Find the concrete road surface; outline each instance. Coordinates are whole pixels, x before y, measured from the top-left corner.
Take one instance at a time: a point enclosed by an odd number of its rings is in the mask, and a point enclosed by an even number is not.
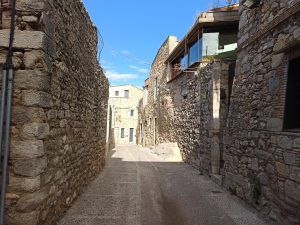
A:
[[[148,149],[139,147],[135,145],[118,146],[118,147],[111,151],[105,168],[101,174],[90,184],[85,193],[80,196],[58,225],[178,225],[263,225],[270,224],[259,217],[256,212],[248,207],[235,197],[226,192],[216,185],[208,178],[199,174],[199,172],[188,165],[181,162],[176,155],[169,157],[171,151],[166,151],[167,145],[162,149]]]

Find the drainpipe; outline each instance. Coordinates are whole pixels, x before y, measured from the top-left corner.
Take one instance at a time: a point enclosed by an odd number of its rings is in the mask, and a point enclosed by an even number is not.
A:
[[[10,31],[9,46],[7,58],[5,65],[3,66],[2,87],[1,105],[0,112],[0,123],[1,121],[0,130],[1,134],[0,135],[1,139],[0,143],[1,151],[2,156],[3,154],[2,169],[2,176],[0,213],[0,225],[5,225],[5,198],[8,179],[9,150],[10,142],[10,130],[11,120],[12,98],[13,85],[14,73],[14,67],[12,59],[13,53],[12,49],[13,45],[14,37],[15,24],[16,6],[16,0],[12,0],[11,19]],[[5,128],[3,131],[4,122],[5,124]],[[4,143],[2,143],[3,139],[3,135],[4,137]],[[3,121],[5,114],[5,122]],[[6,109],[5,106],[5,101],[6,103]],[[4,130],[4,136],[3,134]]]

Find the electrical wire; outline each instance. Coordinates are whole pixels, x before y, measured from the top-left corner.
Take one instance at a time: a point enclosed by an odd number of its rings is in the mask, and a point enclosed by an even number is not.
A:
[[[99,44],[98,61],[100,62],[101,55],[104,48],[104,40],[102,35],[98,28],[96,27],[97,32],[98,36]]]

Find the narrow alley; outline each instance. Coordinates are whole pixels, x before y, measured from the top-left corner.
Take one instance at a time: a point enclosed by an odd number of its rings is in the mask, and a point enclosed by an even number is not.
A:
[[[94,225],[98,224],[113,225],[217,225],[232,225],[236,224],[251,225],[263,225],[272,223],[265,222],[257,216],[255,212],[235,197],[224,191],[207,177],[199,174],[199,172],[181,161],[179,156],[170,151],[171,147],[166,146],[149,149],[139,147],[135,145],[121,145],[112,150],[109,155],[105,168],[78,199],[60,222],[59,225]]]

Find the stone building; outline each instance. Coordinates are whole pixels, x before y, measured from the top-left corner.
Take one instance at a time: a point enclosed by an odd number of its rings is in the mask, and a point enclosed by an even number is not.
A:
[[[240,13],[239,36],[237,54],[237,63],[227,126],[224,141],[225,147],[224,151],[225,170],[224,186],[243,199],[252,204],[261,211],[282,224],[296,225],[300,223],[300,135],[299,131],[300,125],[299,78],[300,64],[300,0],[264,0],[250,8],[245,7],[246,1],[241,1]]]
[[[111,130],[109,131],[110,137],[108,138],[110,143],[110,148],[117,144],[136,143],[136,138],[138,126],[138,106],[139,102],[142,98],[143,94],[142,90],[132,85],[120,85],[118,86],[111,86],[109,89],[109,113],[111,113]]]
[[[225,125],[228,109],[235,64],[235,56],[234,51],[237,45],[238,20],[238,7],[234,6],[219,8],[202,13],[198,18],[194,25],[179,43],[175,37],[169,37],[161,47],[152,65],[150,77],[145,82],[144,90],[148,99],[140,105],[140,117],[139,122],[144,128],[141,132],[139,143],[146,146],[169,142],[177,142],[184,160],[206,173],[219,174],[222,160],[221,154],[222,150],[222,129]]]
[[[9,176],[8,191],[6,195],[6,225],[51,225],[55,223],[105,164],[105,140],[108,94],[108,82],[97,60],[97,30],[80,0],[37,0],[33,1],[23,0],[17,0],[17,8],[15,38],[13,46],[13,60],[15,72],[13,99],[11,139],[9,163]],[[5,62],[8,47],[11,7],[9,0],[0,0],[0,66]]]
[[[284,225],[300,223],[300,136],[299,132],[300,120],[299,86],[300,44],[300,0],[242,0],[238,12],[236,7],[228,7],[216,9],[201,14],[196,23],[181,42],[172,41],[172,46],[176,46],[173,50],[162,54],[162,49],[168,49],[164,43],[152,65],[151,75],[145,83],[144,89],[148,96],[147,103],[140,103],[140,121],[144,126],[141,135],[143,139],[140,143],[147,146],[165,142],[178,142],[184,160],[210,175],[212,179],[255,207],[261,212]],[[238,31],[237,45],[231,41],[234,36],[223,40],[230,41],[222,45],[222,33],[229,30],[231,35]],[[236,47],[236,55],[229,51]],[[207,42],[206,29],[209,33]],[[194,58],[199,59],[194,63]],[[213,34],[219,31],[219,35]]]

